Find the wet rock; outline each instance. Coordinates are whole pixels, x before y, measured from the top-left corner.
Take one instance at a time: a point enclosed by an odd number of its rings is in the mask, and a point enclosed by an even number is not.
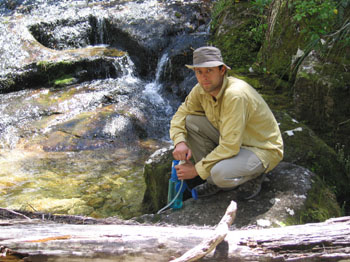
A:
[[[209,21],[209,17],[204,7],[195,2],[189,1],[174,4],[165,2],[151,1],[137,2],[129,1],[122,3],[114,3],[108,6],[101,3],[85,4],[72,2],[68,4],[62,3],[42,3],[37,5],[25,4],[31,6],[30,14],[22,13],[22,9],[14,7],[20,15],[9,18],[1,17],[1,32],[0,49],[2,54],[0,82],[0,90],[11,91],[28,88],[24,83],[42,79],[36,75],[30,77],[25,75],[22,71],[38,71],[37,63],[43,61],[50,61],[56,63],[60,63],[67,60],[74,65],[73,72],[78,68],[87,72],[84,76],[96,77],[85,67],[80,65],[81,59],[85,59],[84,52],[72,52],[68,49],[79,49],[95,45],[102,45],[127,52],[136,66],[137,73],[144,77],[148,77],[154,73],[160,53],[175,39],[183,33],[192,33],[203,30]],[[104,77],[119,77],[113,72],[108,56],[99,53],[97,58],[105,60],[100,66],[103,70]],[[34,82],[31,87],[43,84]],[[71,67],[64,70],[72,71]],[[83,81],[87,79],[77,78]]]
[[[126,65],[122,58],[118,59],[106,57],[102,58],[98,57],[85,58],[81,55],[79,59],[72,59],[60,61],[52,61],[48,62],[42,61],[25,66],[14,73],[6,74],[0,81],[0,93],[5,93],[17,91],[25,89],[30,89],[37,88],[41,86],[52,86],[56,87],[74,84],[96,79],[103,79],[111,77],[115,78],[119,77],[123,74],[122,67]],[[66,84],[62,84],[67,79]]]
[[[89,112],[76,115],[74,118],[63,123],[55,125],[50,127],[50,131],[47,135],[47,139],[43,139],[41,143],[42,146],[45,151],[71,151],[90,150],[102,148],[111,148],[123,146],[133,146],[138,140],[147,136],[145,131],[138,119],[125,115],[117,114],[114,106],[106,106],[93,112]]]
[[[195,34],[183,35],[178,37],[167,49],[169,57],[165,66],[161,74],[160,80],[163,84],[164,90],[173,94],[179,97],[183,100],[191,90],[197,81],[193,72],[184,65],[189,64],[193,64],[193,59],[192,55],[194,49],[206,45],[207,37],[206,33],[197,33]]]
[[[142,208],[143,212],[155,212],[165,206],[166,204],[168,188],[168,182],[170,175],[170,170],[172,161],[171,154],[173,146],[168,146],[170,147],[160,149],[153,153],[147,161],[144,167],[144,177],[146,185],[147,185],[142,204]]]

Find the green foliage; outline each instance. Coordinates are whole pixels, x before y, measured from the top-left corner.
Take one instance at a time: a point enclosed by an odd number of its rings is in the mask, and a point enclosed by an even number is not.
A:
[[[272,1],[273,0],[254,0],[253,2],[252,0],[253,8],[254,8],[258,10],[261,15],[264,14],[265,10],[269,8],[269,6]]]
[[[237,73],[242,69],[245,73],[248,67],[256,60],[256,56],[264,39],[266,28],[267,30],[266,13],[271,0],[258,0],[246,2],[241,2],[229,0],[218,0],[213,7],[211,28],[213,35],[212,39],[210,43],[220,48],[227,64],[234,68]]]
[[[268,26],[265,13],[266,13],[272,0],[254,0],[253,2],[252,0],[253,9],[257,12],[261,19],[257,20],[255,24],[251,26],[250,30],[252,37],[253,40],[257,43],[262,43],[263,40]]]
[[[211,25],[212,30],[214,28],[218,25],[219,21],[219,17],[221,16],[222,12],[226,10],[226,9],[230,7],[231,3],[231,1],[227,0],[219,0],[214,4],[213,9],[211,13],[212,20]]]
[[[295,0],[290,2],[290,6],[288,6],[294,10],[293,21],[301,25],[301,32],[309,36],[311,40],[317,39],[331,32],[336,22],[337,8],[337,2],[333,0],[310,0],[306,1],[302,0]]]

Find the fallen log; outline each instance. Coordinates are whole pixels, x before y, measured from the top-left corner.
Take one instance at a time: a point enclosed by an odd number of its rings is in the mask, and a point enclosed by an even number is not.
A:
[[[92,225],[62,224],[34,219],[26,220],[4,221],[0,222],[0,246],[3,258],[11,254],[21,257],[27,257],[28,261],[150,261],[168,261],[176,257],[180,257],[190,249],[194,248],[216,233],[214,228],[181,227],[177,226],[121,225],[108,225],[96,224]],[[230,230],[223,241],[209,254],[200,260],[203,261],[317,261],[350,261],[350,217],[342,217],[328,220],[322,223],[316,223],[278,228],[262,229]]]

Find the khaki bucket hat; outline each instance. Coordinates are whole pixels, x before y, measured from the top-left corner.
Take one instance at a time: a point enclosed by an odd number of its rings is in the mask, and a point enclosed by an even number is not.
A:
[[[226,65],[223,61],[222,57],[221,52],[218,48],[210,46],[204,46],[206,47],[201,47],[193,51],[193,65],[186,65],[187,68],[193,69],[197,67],[214,67],[218,66],[223,65],[228,69],[232,69]]]

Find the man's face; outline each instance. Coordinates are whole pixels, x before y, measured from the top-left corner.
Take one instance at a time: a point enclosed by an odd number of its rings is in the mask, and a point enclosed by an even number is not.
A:
[[[225,73],[226,69],[224,66],[220,68],[218,67],[200,67],[194,68],[195,73],[198,81],[202,87],[204,91],[212,95],[212,96],[216,96],[219,92],[221,88],[223,81],[223,77]]]

